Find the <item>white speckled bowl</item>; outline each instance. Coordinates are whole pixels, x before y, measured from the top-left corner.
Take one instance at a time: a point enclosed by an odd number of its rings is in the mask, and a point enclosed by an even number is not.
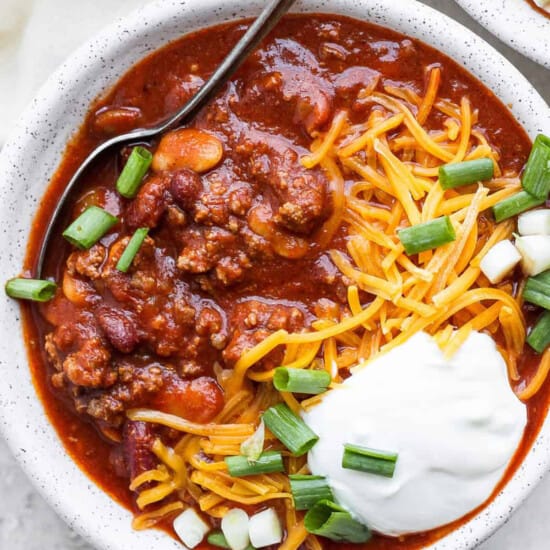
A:
[[[504,42],[514,49],[533,60],[550,69],[550,18],[538,12],[525,0],[454,0],[479,23]]]
[[[91,100],[110,86],[135,62],[151,51],[190,30],[235,18],[256,15],[264,3],[258,0],[162,0],[154,3],[114,24],[76,52],[50,79],[27,110],[0,156],[0,280],[5,280],[18,273],[21,267],[31,221],[49,178],[59,161],[68,138],[80,124]],[[130,528],[130,514],[114,502],[88,479],[66,454],[47,418],[33,388],[27,362],[17,304],[0,293],[0,421],[2,431],[17,458],[37,487],[65,520],[100,548],[112,550],[158,550],[181,549],[180,545],[162,533],[154,531],[135,533]],[[501,97],[532,136],[541,130],[550,135],[550,110],[526,79],[499,54],[470,31],[443,15],[413,0],[337,0],[325,1],[305,0],[297,3],[296,11],[335,12],[369,20],[418,38],[445,52],[466,66]],[[486,538],[505,521],[550,467],[550,422],[546,422],[536,443],[521,468],[495,501],[474,519],[435,544],[432,548],[457,550],[472,548]]]

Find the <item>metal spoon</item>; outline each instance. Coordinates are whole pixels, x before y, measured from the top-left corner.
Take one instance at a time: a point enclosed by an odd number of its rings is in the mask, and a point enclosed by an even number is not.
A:
[[[143,129],[138,129],[112,138],[95,148],[78,168],[67,185],[57,203],[45,231],[41,245],[36,270],[36,277],[41,278],[48,244],[57,221],[69,195],[87,168],[101,153],[115,145],[123,143],[152,137],[190,121],[222,88],[249,55],[278,22],[283,15],[289,10],[295,0],[271,0],[268,4],[205,84],[200,89],[182,108],[167,120],[155,127]]]

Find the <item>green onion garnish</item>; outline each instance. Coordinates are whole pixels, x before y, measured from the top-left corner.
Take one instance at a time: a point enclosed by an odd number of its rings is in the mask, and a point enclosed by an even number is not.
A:
[[[227,456],[224,460],[227,465],[230,475],[234,477],[242,477],[251,475],[271,473],[284,472],[284,466],[281,453],[277,451],[266,451],[255,461],[251,461],[245,456]]]
[[[539,353],[542,353],[550,344],[550,311],[546,311],[540,318],[537,323],[533,328],[527,338],[527,342],[533,349]]]
[[[522,187],[533,196],[539,199],[546,199],[550,192],[550,138],[540,133],[535,140],[522,177]]]
[[[366,472],[387,477],[393,477],[398,454],[396,453],[372,449],[350,444],[345,444],[344,449],[345,447],[342,463],[343,468]]]
[[[516,194],[506,198],[492,206],[492,211],[496,222],[499,223],[504,220],[510,218],[534,207],[545,203],[546,199],[538,199],[526,191],[521,191]]]
[[[127,272],[139,250],[144,241],[147,236],[149,229],[147,228],[138,228],[128,243],[116,266],[117,271]]]
[[[454,229],[449,216],[443,216],[433,220],[406,228],[398,230],[398,236],[402,243],[407,254],[411,255],[441,246],[455,240],[456,236]]]
[[[229,549],[231,548],[222,532],[220,531],[215,531],[210,533],[207,538],[207,542],[212,545],[220,548]],[[253,546],[250,543],[245,550],[255,550]]]
[[[79,248],[84,249],[88,249],[101,239],[117,222],[117,218],[101,208],[96,206],[90,206],[63,232],[63,236],[70,242]]]
[[[117,191],[123,196],[130,199],[135,197],[141,185],[143,178],[150,166],[153,156],[150,151],[140,146],[133,148],[131,153],[117,181],[116,186]]]
[[[487,158],[479,159],[444,165],[439,168],[439,180],[441,187],[445,190],[492,179],[494,172],[494,165],[492,160]]]
[[[221,531],[216,531],[209,534],[207,538],[207,542],[212,545],[217,547],[227,549],[231,549],[225,537]]]
[[[300,369],[294,368],[279,367],[275,369],[273,380],[274,387],[279,391],[309,394],[318,394],[326,391],[331,381],[331,377],[328,372],[319,370]]]
[[[13,278],[5,283],[5,291],[8,296],[12,298],[43,302],[49,301],[55,294],[57,287],[56,283],[46,280],[19,278]]]
[[[301,456],[310,450],[315,444],[319,438],[305,423],[301,418],[297,415],[284,403],[280,403],[264,411],[263,417],[265,424],[272,433],[296,456]]]
[[[295,509],[298,510],[308,510],[316,503],[321,500],[327,500],[332,501],[334,498],[331,489],[327,483],[326,478],[322,476],[306,475],[294,474],[296,475],[289,475],[290,485],[293,496]]]
[[[546,271],[534,277],[530,277],[527,279],[523,294],[524,301],[526,301],[544,308],[550,310],[550,271]]]
[[[366,542],[371,538],[371,534],[368,528],[351,517],[349,513],[330,500],[320,500],[305,514],[304,523],[306,530],[310,533],[328,538],[334,541],[344,541],[354,543],[362,543]]]

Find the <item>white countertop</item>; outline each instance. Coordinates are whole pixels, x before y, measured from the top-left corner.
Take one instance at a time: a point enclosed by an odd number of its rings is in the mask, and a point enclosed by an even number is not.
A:
[[[68,529],[33,488],[12,457],[4,442],[0,438],[0,495],[0,550],[94,550],[77,535]],[[497,532],[491,539],[478,548],[480,550],[544,550],[550,546],[550,521],[548,521],[548,504],[550,500],[550,477],[546,477],[540,484],[524,504],[501,530]],[[535,86],[546,100],[550,104],[550,72],[532,62],[505,46],[487,32],[468,16],[451,0],[421,0],[464,24],[489,42],[504,54]]]

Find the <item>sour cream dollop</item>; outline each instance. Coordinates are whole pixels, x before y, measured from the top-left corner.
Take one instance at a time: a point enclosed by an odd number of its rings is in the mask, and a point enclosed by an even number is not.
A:
[[[513,393],[508,382],[505,363],[492,338],[474,331],[451,360],[447,360],[433,339],[425,333],[418,333],[402,345],[357,368],[354,374],[339,387],[329,392],[318,405],[304,415],[304,419],[320,438],[309,454],[308,463],[313,474],[326,476],[337,501],[357,519],[377,532],[393,536],[429,530],[460,518],[487,500],[504,473],[521,440],[526,422],[526,409]],[[400,453],[392,479],[341,468],[344,443],[348,443]]]

